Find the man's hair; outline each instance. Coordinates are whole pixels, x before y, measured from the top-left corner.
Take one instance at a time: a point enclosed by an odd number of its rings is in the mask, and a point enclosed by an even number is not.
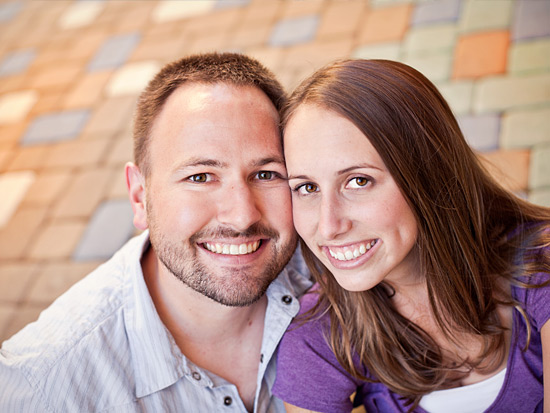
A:
[[[514,305],[510,291],[502,288],[502,279],[512,280],[517,276],[549,271],[550,257],[532,257],[533,252],[550,243],[549,209],[527,203],[508,192],[491,178],[465,140],[449,106],[433,84],[418,71],[402,63],[380,60],[347,60],[334,63],[318,71],[302,82],[290,97],[282,116],[283,129],[301,104],[308,104],[331,110],[351,121],[373,145],[414,213],[418,227],[417,248],[421,271],[425,274],[430,305],[438,325],[452,343],[452,332],[459,331],[481,336],[483,340],[483,351],[478,359],[467,361],[466,367],[475,367],[493,372],[507,354],[504,331],[497,313],[498,305]],[[352,351],[356,353],[371,374],[395,392],[417,403],[422,395],[439,388],[450,387],[463,376],[454,375],[439,347],[424,330],[398,313],[392,306],[390,286],[383,283],[367,291],[351,292],[340,287],[328,269],[302,244],[306,261],[322,288],[317,311],[328,309],[331,319],[330,344],[341,364],[355,377],[362,377],[362,367],[357,366]]]
[[[154,122],[169,97],[176,89],[184,84],[193,82],[206,84],[227,83],[236,86],[248,86],[257,87],[266,94],[279,112],[285,102],[286,96],[283,88],[272,73],[256,60],[245,55],[234,53],[206,53],[208,54],[193,55],[180,59],[165,66],[149,83],[138,99],[134,123],[134,159],[144,176],[148,176],[150,171],[148,155],[148,147]]]

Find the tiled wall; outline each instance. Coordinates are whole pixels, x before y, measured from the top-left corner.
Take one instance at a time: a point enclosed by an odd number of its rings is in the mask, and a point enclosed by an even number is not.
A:
[[[31,320],[59,294],[114,252],[134,231],[122,170],[126,161],[131,160],[131,119],[137,94],[162,65],[185,54],[213,50],[241,51],[257,57],[275,72],[289,90],[317,67],[334,59],[348,57],[385,58],[403,61],[419,69],[438,85],[458,117],[469,142],[491,163],[494,171],[508,188],[536,203],[550,205],[550,0],[279,0],[157,1],[135,0],[91,1],[10,0],[0,2],[0,237],[0,341]]]

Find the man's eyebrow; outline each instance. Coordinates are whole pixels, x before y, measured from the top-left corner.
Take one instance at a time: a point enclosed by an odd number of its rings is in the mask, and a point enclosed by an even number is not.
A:
[[[185,161],[177,165],[173,170],[183,170],[187,168],[201,166],[207,166],[212,167],[223,168],[228,166],[228,164],[215,159],[204,158],[200,158],[192,158]]]
[[[275,156],[273,157],[269,157],[260,159],[253,162],[252,165],[254,167],[259,167],[273,163],[281,164],[284,165],[284,161],[283,157]]]

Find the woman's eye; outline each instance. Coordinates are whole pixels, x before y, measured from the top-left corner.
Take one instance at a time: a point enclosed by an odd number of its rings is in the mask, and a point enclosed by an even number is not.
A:
[[[200,183],[208,182],[209,180],[209,174],[205,173],[201,173],[190,176],[188,179],[193,182]]]
[[[301,194],[305,195],[313,193],[318,192],[318,188],[317,185],[311,183],[307,183],[299,186],[295,189],[295,191]]]
[[[366,186],[369,182],[369,179],[364,177],[355,177],[350,180],[348,184],[350,188],[358,188]]]

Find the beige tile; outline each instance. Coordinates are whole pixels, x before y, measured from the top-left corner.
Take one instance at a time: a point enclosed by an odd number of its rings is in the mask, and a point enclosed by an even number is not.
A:
[[[38,99],[38,94],[32,90],[25,91],[15,92],[0,96],[0,124],[13,123],[24,120],[31,109]]]
[[[194,36],[203,36],[209,33],[217,32],[218,33],[224,33],[227,35],[232,29],[236,28],[242,15],[240,8],[230,8],[223,10],[218,10],[212,13],[205,15],[196,17],[185,22],[185,32]]]
[[[546,189],[550,188],[550,142],[537,145],[532,149],[531,158],[531,162],[529,174],[529,188],[534,189],[544,188]]]
[[[264,24],[256,25],[254,25],[241,26],[233,32],[227,44],[228,47],[232,49],[239,49],[251,47],[261,46],[266,43],[271,33],[272,29],[271,25]]]
[[[101,262],[79,262],[63,261],[61,262],[55,262],[44,265],[42,269],[38,272],[35,282],[29,290],[26,300],[35,303],[42,303],[48,305],[61,295],[73,285],[95,269]]]
[[[87,224],[83,221],[56,221],[45,226],[37,235],[30,249],[29,258],[34,259],[56,259],[69,258],[82,235]]]
[[[133,96],[128,97],[122,96],[103,100],[99,107],[93,113],[84,130],[84,134],[88,136],[99,136],[97,135],[109,136],[127,128],[132,122],[133,112],[137,97]]]
[[[163,0],[158,2],[158,4],[152,12],[152,19],[155,24],[161,24],[165,22],[182,19],[186,19],[206,14],[212,10],[215,4],[214,2],[195,0],[190,0],[183,2],[179,2],[168,0]]]
[[[505,28],[510,25],[513,11],[514,4],[513,0],[466,0],[463,4],[463,11],[459,23],[459,29],[463,32],[468,32],[480,30],[497,29]]]
[[[243,11],[242,21],[240,23],[241,26],[245,26],[255,24],[270,24],[274,22],[280,11],[283,7],[284,3],[280,1],[253,0]]]
[[[37,145],[35,146],[19,147],[11,161],[6,168],[11,171],[26,170],[36,170],[43,167],[45,158],[51,149],[51,145]]]
[[[123,168],[113,168],[109,188],[107,194],[107,199],[128,199],[128,189],[127,189],[125,173]]]
[[[542,39],[540,40],[526,41],[513,43],[509,50],[508,71],[514,74],[545,72],[550,71],[550,39]]]
[[[39,268],[37,264],[27,263],[0,264],[0,287],[0,302],[7,303],[16,303],[21,301],[31,288],[33,280],[37,273]]]
[[[284,48],[274,47],[261,47],[257,48],[251,48],[246,50],[246,53],[252,57],[258,60],[269,69],[278,75],[282,60],[285,53]]]
[[[3,125],[0,125],[0,148],[4,149],[9,148],[15,147],[20,138],[22,137],[29,123],[25,121]]]
[[[105,156],[107,155],[106,150],[112,143],[111,138],[96,138],[98,139],[75,140],[73,141],[61,142],[53,146],[49,152],[44,162],[44,168],[73,167],[81,167],[94,166],[102,162]]]
[[[75,81],[79,74],[83,72],[84,69],[82,65],[78,63],[67,63],[63,64],[59,64],[46,67],[41,69],[32,79],[29,85],[30,88],[43,89],[47,89],[66,86]]]
[[[311,14],[315,14],[321,12],[322,8],[325,3],[323,0],[316,0],[300,1],[292,0],[290,1],[283,2],[284,6],[281,12],[281,18],[289,18],[303,16]]]
[[[361,29],[359,35],[359,44],[390,42],[395,41],[401,41],[409,26],[410,17],[413,7],[409,4],[397,4],[376,9],[371,9],[366,15],[361,25]]]
[[[546,142],[550,142],[550,106],[538,108],[532,108],[524,110],[514,110],[506,112],[502,120],[501,143],[502,147],[507,148],[529,148],[535,145]]]
[[[0,229],[0,260],[5,259],[17,259],[25,256],[28,246],[34,241],[36,233],[43,222],[47,211],[43,208],[20,208],[4,228]]]
[[[499,183],[512,192],[524,191],[528,188],[530,154],[528,150],[500,150],[490,153],[486,153],[481,156],[483,163],[488,170]]]
[[[59,27],[63,30],[80,28],[86,26],[91,25],[103,10],[106,4],[102,1],[86,1],[84,2],[77,2],[70,5],[59,18],[58,23]]]
[[[16,306],[12,304],[8,304],[0,303],[0,344],[12,335],[8,335],[8,327],[16,313]]]
[[[364,12],[367,8],[367,3],[362,0],[351,0],[349,1],[335,2],[329,3],[322,13],[320,24],[317,34],[317,39],[330,38],[334,38],[334,36],[352,36],[354,35],[363,16]]]
[[[469,80],[464,80],[462,81],[455,81],[451,82],[445,81],[437,84],[438,89],[449,104],[455,115],[460,115],[469,113],[471,111],[474,82]]]
[[[128,130],[119,135],[116,139],[111,149],[110,149],[106,159],[109,165],[116,165],[122,168],[126,162],[130,162],[133,161],[133,144],[132,131]]]
[[[73,218],[77,217],[84,218],[91,216],[93,212],[104,197],[110,179],[111,171],[103,168],[97,168],[80,172],[75,174],[74,178],[60,197],[58,202],[56,203],[52,212],[52,217],[57,218]]]
[[[114,97],[130,95],[136,96],[140,94],[150,81],[161,69],[161,65],[155,61],[143,61],[141,62],[137,62],[129,63],[114,72],[105,89],[106,95],[109,97]]]
[[[60,170],[62,171],[43,172],[38,174],[34,182],[27,191],[26,195],[21,204],[23,206],[47,206],[57,199],[69,182],[73,174],[70,170]]]
[[[81,108],[94,106],[100,99],[102,97],[104,88],[112,74],[112,71],[101,71],[97,72],[89,73],[79,79],[74,86],[70,88],[61,101],[61,106],[65,109]]]
[[[11,172],[0,174],[0,192],[2,195],[2,201],[0,204],[0,228],[4,227],[11,218],[21,202],[29,188],[35,179],[35,174],[31,171],[19,171],[17,172]]]
[[[4,337],[10,337],[19,331],[28,324],[37,320],[40,314],[47,306],[38,304],[25,304],[17,308],[13,317],[4,332]]]
[[[389,43],[376,44],[366,45],[360,46],[354,49],[352,56],[353,58],[366,59],[383,59],[394,60],[399,61],[401,45],[399,42],[391,42]]]

